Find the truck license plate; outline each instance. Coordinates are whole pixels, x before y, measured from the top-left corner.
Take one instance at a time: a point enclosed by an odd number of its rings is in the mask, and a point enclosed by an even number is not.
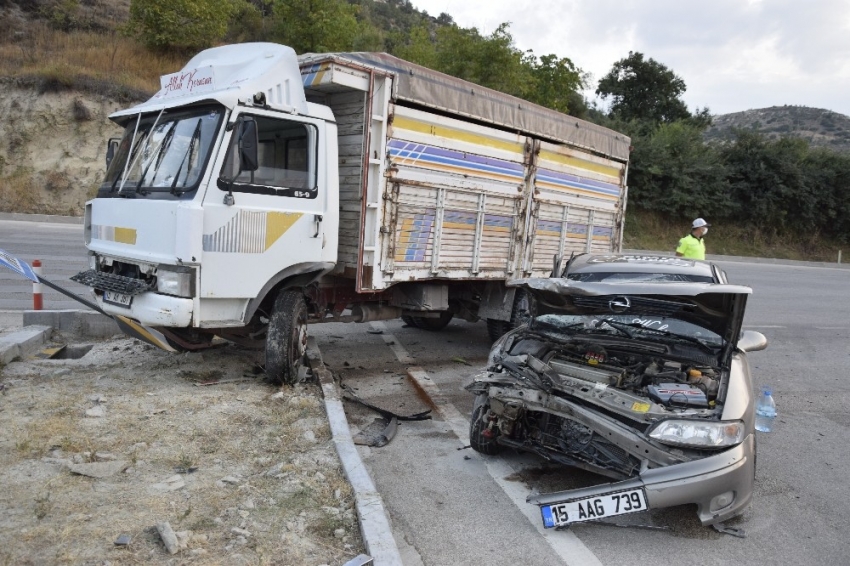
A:
[[[542,506],[541,511],[545,528],[552,528],[579,522],[594,520],[607,517],[643,511],[647,510],[646,496],[643,489],[635,489],[626,491],[602,495],[573,501]]]
[[[127,308],[130,308],[132,301],[133,297],[130,295],[123,294],[110,291],[104,291],[103,299],[105,303],[109,303],[110,304]]]

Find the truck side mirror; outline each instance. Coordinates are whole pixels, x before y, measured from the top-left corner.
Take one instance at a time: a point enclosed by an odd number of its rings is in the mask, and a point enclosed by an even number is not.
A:
[[[120,140],[119,138],[110,138],[107,143],[106,158],[106,168],[108,169],[111,164],[117,150]]]
[[[258,157],[258,133],[256,121],[252,118],[246,116],[240,123],[238,135],[239,139],[239,154],[240,158],[239,171],[255,171],[259,168]]]

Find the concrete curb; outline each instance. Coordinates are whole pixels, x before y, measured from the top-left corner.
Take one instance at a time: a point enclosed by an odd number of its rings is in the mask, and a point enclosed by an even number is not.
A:
[[[313,371],[321,385],[333,440],[346,477],[354,490],[356,507],[363,539],[367,551],[374,561],[374,566],[403,566],[401,556],[393,535],[383,501],[366,469],[354,444],[341,399],[332,375],[324,366],[321,355],[314,337],[308,337],[307,352]]]
[[[64,224],[83,224],[84,220],[83,217],[77,217],[39,214],[9,213],[0,213],[0,220],[5,220],[29,222],[61,223]]]
[[[123,333],[114,320],[94,311],[70,310],[44,310],[38,311],[28,310],[23,312],[23,324],[25,328],[33,325],[50,326],[60,333],[90,338],[107,338]]]
[[[24,356],[37,349],[49,340],[54,329],[49,326],[30,326],[7,335],[0,337],[0,365],[4,365]]]

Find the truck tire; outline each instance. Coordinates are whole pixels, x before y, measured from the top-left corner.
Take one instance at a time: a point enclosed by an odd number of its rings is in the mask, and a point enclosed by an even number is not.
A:
[[[411,316],[404,315],[402,318],[407,324],[424,330],[433,331],[438,331],[443,329],[449,324],[453,317],[453,313],[450,311],[442,311],[438,318]],[[409,318],[411,320],[405,320]]]
[[[505,321],[493,319],[486,319],[488,334],[492,342],[495,342],[499,338],[510,330],[510,321]]]
[[[494,342],[511,330],[515,329],[522,323],[521,316],[522,311],[529,311],[529,295],[522,289],[517,289],[515,293],[510,319],[506,321],[493,319],[487,319],[487,326],[489,338]]]
[[[501,452],[503,447],[496,442],[496,435],[489,437],[485,436],[484,431],[488,428],[484,418],[489,411],[489,407],[486,394],[481,394],[476,399],[471,417],[469,438],[471,447],[478,452],[487,455],[495,455]]]
[[[280,292],[275,300],[269,321],[265,349],[265,368],[268,378],[276,385],[286,384],[291,385],[297,381],[299,371],[304,364],[306,350],[307,332],[307,306],[301,290],[288,289]]]

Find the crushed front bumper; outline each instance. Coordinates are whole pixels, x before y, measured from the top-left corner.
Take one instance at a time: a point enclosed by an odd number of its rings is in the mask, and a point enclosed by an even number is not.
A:
[[[640,488],[645,490],[649,509],[662,508],[686,504],[697,504],[698,515],[703,525],[710,525],[725,521],[742,513],[750,503],[753,495],[755,464],[754,433],[750,433],[741,444],[718,454],[697,460],[646,470],[636,477],[618,482],[527,497],[527,502],[541,506],[588,498],[618,491]]]
[[[129,317],[136,320],[145,325],[173,328],[185,328],[191,325],[194,306],[193,300],[189,298],[182,298],[150,292],[146,292],[134,296],[130,309],[104,302],[101,295],[97,295],[97,303],[105,311],[113,315]]]

